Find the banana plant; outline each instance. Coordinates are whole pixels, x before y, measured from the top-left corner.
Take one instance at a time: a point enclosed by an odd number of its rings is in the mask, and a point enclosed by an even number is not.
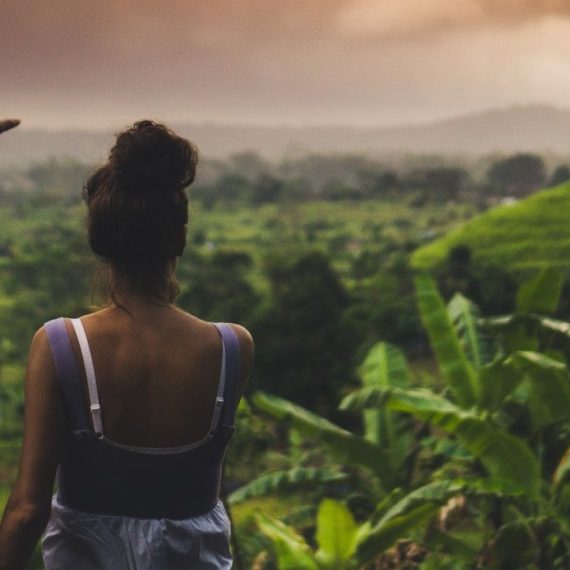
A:
[[[326,419],[289,401],[258,390],[251,396],[251,403],[258,409],[288,424],[303,435],[317,438],[325,447],[338,466],[335,470],[302,466],[274,471],[263,475],[232,493],[229,499],[233,504],[251,497],[292,488],[309,483],[326,483],[347,479],[340,469],[347,465],[355,465],[369,470],[374,476],[381,493],[385,494],[398,485],[407,485],[403,464],[409,457],[413,439],[409,418],[403,414],[385,409],[365,410],[362,415],[364,437],[356,435]],[[384,342],[380,342],[372,346],[358,371],[363,386],[389,387],[394,386],[405,387],[409,385],[409,373],[405,357],[399,348]]]
[[[301,535],[292,527],[266,514],[256,514],[256,521],[260,530],[271,542],[279,570],[354,570],[374,561],[378,554],[388,549],[401,537],[424,525],[451,497],[463,491],[467,485],[446,481],[442,481],[427,485],[416,490],[392,504],[388,501],[368,520],[360,524],[356,522],[351,512],[342,502],[332,499],[324,499],[318,507],[315,537],[318,548],[313,550]]]
[[[304,539],[291,527],[268,515],[262,514],[257,514],[256,519],[259,529],[271,541],[280,570],[348,570],[356,568],[354,557],[356,547],[358,542],[359,528],[352,514],[344,504],[332,499],[324,499],[318,509],[316,531],[316,540],[319,550],[313,551]]]
[[[445,306],[444,302],[438,292],[434,281],[428,275],[422,275],[415,278],[416,295],[422,323],[427,332],[434,354],[454,401],[459,405],[466,408],[475,404],[478,395],[477,385],[476,368],[468,359],[462,348],[448,311]]]
[[[385,489],[393,488],[392,481],[393,473],[390,468],[390,463],[387,450],[366,438],[353,433],[322,417],[288,400],[257,390],[251,397],[251,401],[256,408],[287,424],[292,428],[309,437],[314,437],[328,450],[334,460],[341,466],[352,465],[363,467],[376,476],[379,485]]]
[[[411,423],[406,415],[388,410],[366,410],[362,417],[364,433],[362,437],[343,429],[331,422],[289,401],[258,391],[249,399],[255,407],[289,424],[290,432],[312,437],[320,441],[334,462],[330,467],[311,467],[306,464],[298,464],[289,469],[281,469],[264,474],[233,492],[228,499],[232,505],[253,497],[309,486],[325,489],[328,484],[346,481],[348,477],[344,470],[346,465],[354,465],[368,470],[373,476],[373,485],[365,488],[365,492],[375,501],[387,496],[399,485],[409,487],[407,470],[403,465],[410,457],[410,451],[414,449]],[[371,348],[358,371],[363,386],[400,386],[405,387],[409,385],[409,373],[404,355],[397,347],[381,342]],[[280,552],[298,549],[298,540],[294,539],[294,532],[291,528],[278,542],[276,549]],[[275,533],[283,530],[283,523],[265,519],[263,527],[267,532],[270,528]],[[299,560],[305,557],[303,548],[296,554],[281,554],[281,558],[291,556],[291,560]],[[280,558],[280,568],[285,567],[286,561]],[[385,502],[386,508],[393,503]]]
[[[328,468],[310,467],[297,467],[295,468],[275,471],[265,474],[242,486],[232,493],[229,497],[230,504],[238,503],[253,497],[263,496],[272,493],[286,490],[290,490],[296,487],[309,486],[313,486],[317,484],[338,483],[347,479],[347,475],[338,470]]]
[[[526,330],[513,330],[508,343],[493,343],[486,334],[475,306],[458,295],[445,307],[433,281],[429,277],[419,276],[416,281],[420,313],[447,388],[440,395],[428,389],[372,386],[360,390],[344,398],[340,408],[358,411],[369,409],[388,409],[409,414],[447,433],[458,441],[481,466],[482,474],[475,463],[471,484],[494,495],[499,500],[501,521],[490,548],[495,557],[494,567],[502,568],[501,556],[515,548],[519,558],[529,564],[565,564],[570,562],[570,516],[569,499],[561,500],[570,472],[570,449],[563,453],[559,450],[552,470],[545,460],[545,442],[541,435],[551,432],[558,433],[558,443],[566,437],[570,423],[570,376],[566,364],[555,354],[537,353],[538,341]],[[560,280],[556,273],[546,270],[523,286],[518,295],[517,315],[521,318],[529,311],[555,309],[560,291]],[[513,404],[524,408],[530,423],[530,433],[521,432],[508,417]],[[553,323],[561,335],[569,330],[561,323]],[[522,547],[523,543],[539,545],[536,549]],[[532,313],[536,321],[547,318]],[[549,538],[545,538],[546,529],[550,529]],[[552,319],[547,325],[554,328]]]
[[[385,406],[396,411],[408,413],[455,436],[468,451],[481,461],[488,473],[497,482],[502,482],[510,489],[516,488],[533,496],[537,495],[539,484],[539,466],[535,456],[524,441],[506,432],[487,415],[459,407],[445,398],[425,389],[402,390],[394,388],[389,389],[373,388],[360,391],[345,398],[341,405],[341,409],[352,409],[359,410],[370,407]]]
[[[341,409],[359,410],[385,408],[410,414],[454,436],[476,459],[480,460],[489,476],[511,488],[519,488],[532,497],[537,497],[540,480],[540,464],[537,456],[525,440],[511,433],[506,429],[499,413],[510,398],[523,394],[535,426],[545,427],[570,419],[570,378],[566,365],[543,354],[532,351],[520,351],[495,357],[484,347],[473,309],[464,299],[456,296],[446,308],[432,279],[421,275],[416,280],[418,303],[422,320],[449,391],[449,397],[428,390],[377,386],[365,388],[350,395],[341,403]],[[539,302],[533,301],[533,295],[541,296],[537,283],[544,285],[544,277],[530,282],[519,296],[521,307],[528,308],[539,306]],[[548,307],[552,307],[555,294],[560,288],[552,286]]]
[[[552,470],[545,469],[543,443],[538,435],[570,423],[570,377],[566,366],[556,355],[537,352],[538,344],[518,332],[509,344],[496,342],[474,304],[457,294],[446,307],[430,277],[418,276],[416,283],[419,311],[446,386],[440,394],[424,388],[410,388],[405,360],[396,348],[383,344],[373,347],[359,371],[364,387],[346,397],[341,404],[341,409],[363,412],[364,437],[353,434],[314,414],[282,399],[258,392],[253,397],[253,405],[288,423],[304,434],[318,438],[339,463],[361,465],[372,471],[383,484],[380,500],[371,518],[357,527],[350,561],[336,561],[333,566],[302,542],[292,541],[303,550],[307,566],[287,566],[281,560],[279,568],[355,568],[370,561],[410,533],[427,528],[443,504],[455,495],[492,498],[499,506],[500,514],[490,550],[497,560],[525,534],[527,543],[540,544],[544,533],[544,520],[562,521],[557,544],[570,544],[570,494],[566,485],[570,478],[570,450],[560,452]],[[407,415],[446,432],[472,457],[472,473],[467,481],[435,481],[408,493],[399,488],[395,469],[402,466],[402,453],[393,456],[399,434],[398,423]],[[553,285],[546,282],[555,274],[547,271],[527,283],[518,294],[518,319],[524,316],[523,310],[554,309],[560,289],[557,277]],[[533,438],[517,429],[510,416],[513,405],[525,408],[533,430]],[[470,549],[456,537],[438,530],[431,532],[431,540],[464,553]],[[536,564],[549,559],[544,545],[533,556],[519,547],[520,558]],[[282,522],[260,519],[260,528],[269,530],[286,532]],[[534,314],[536,318],[550,319],[548,325],[564,335],[568,330],[560,322]],[[282,537],[279,543],[282,551],[291,554],[284,545],[287,541]],[[547,290],[547,300],[541,298],[543,287]]]
[[[494,339],[481,325],[481,312],[477,305],[465,297],[460,293],[456,293],[447,306],[448,316],[458,337],[460,347],[475,370],[479,370],[486,364],[491,363],[497,353],[497,346]]]
[[[397,476],[402,473],[404,463],[409,457],[413,442],[412,427],[408,417],[404,415],[386,408],[376,408],[363,410],[364,437],[388,452],[387,459],[390,463],[391,481],[405,484],[405,477]],[[407,388],[410,383],[409,371],[405,357],[401,350],[387,342],[378,342],[369,351],[363,363],[358,370],[363,387],[389,387]]]
[[[552,343],[568,346],[570,339],[570,324],[551,317],[559,303],[563,282],[563,275],[557,270],[550,268],[545,268],[535,276],[521,285],[517,292],[515,312],[513,314],[481,319],[482,325],[499,339],[505,353],[511,353],[518,350],[543,351],[548,350]]]

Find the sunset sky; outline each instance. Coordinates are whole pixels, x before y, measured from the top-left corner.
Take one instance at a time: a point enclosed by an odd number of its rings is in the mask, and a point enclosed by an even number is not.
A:
[[[558,0],[172,0],[161,3],[154,0],[0,0],[0,115],[22,117],[24,126],[69,127],[115,127],[145,116],[171,121],[304,125],[381,125],[423,121],[496,107],[538,102],[570,107],[570,1]]]

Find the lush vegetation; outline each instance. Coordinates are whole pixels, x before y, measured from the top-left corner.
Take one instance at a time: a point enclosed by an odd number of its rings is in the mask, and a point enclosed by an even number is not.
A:
[[[244,323],[256,338],[257,358],[250,389],[239,410],[239,427],[229,451],[225,481],[242,568],[409,568],[566,568],[569,563],[570,534],[567,489],[570,393],[567,364],[570,310],[564,272],[535,270],[544,264],[566,271],[564,209],[570,189],[564,186],[482,213],[503,200],[524,199],[549,177],[543,161],[527,154],[475,165],[455,164],[431,156],[393,165],[358,157],[305,157],[271,165],[248,153],[224,162],[206,161],[193,195],[187,252],[179,264],[180,306],[204,318]],[[90,291],[97,266],[86,247],[80,189],[90,167],[67,161],[53,161],[0,175],[0,503],[14,478],[23,416],[22,380],[31,335],[43,322],[60,315],[74,316],[91,310],[101,299]],[[562,165],[550,177],[561,183],[569,174]],[[414,265],[432,270],[431,277],[415,274]]]
[[[542,192],[520,203],[498,207],[450,232],[442,238],[415,251],[412,260],[413,265],[419,268],[431,268],[446,261],[449,250],[456,246],[461,245],[470,246],[476,259],[502,266],[513,271],[536,270],[546,265],[555,266],[567,271],[570,267],[570,229],[566,216],[570,203],[570,186],[565,184],[553,189]]]
[[[520,287],[515,314],[499,319],[482,319],[475,305],[458,293],[446,307],[431,279],[421,275],[416,281],[418,306],[445,384],[437,390],[412,386],[404,358],[399,349],[381,342],[371,349],[361,369],[363,388],[343,398],[341,409],[366,410],[363,416],[364,436],[351,433],[290,402],[259,392],[252,396],[255,406],[323,445],[345,475],[350,492],[344,489],[336,500],[324,499],[318,510],[315,554],[295,531],[269,515],[258,515],[259,528],[272,542],[280,568],[355,568],[374,563],[386,563],[397,554],[388,550],[401,539],[415,539],[399,554],[400,562],[421,562],[421,568],[455,568],[465,564],[472,568],[566,568],[570,562],[570,531],[566,498],[569,467],[570,374],[562,352],[568,345],[570,325],[540,315],[556,309],[562,285],[561,275],[548,269]],[[349,508],[356,493],[366,497],[369,507],[365,519],[357,523]],[[239,491],[238,499],[271,490],[267,475]],[[304,481],[298,468],[274,480],[273,488]],[[369,476],[364,483],[349,470],[352,465],[363,468]],[[425,465],[426,458],[433,464],[431,469]]]

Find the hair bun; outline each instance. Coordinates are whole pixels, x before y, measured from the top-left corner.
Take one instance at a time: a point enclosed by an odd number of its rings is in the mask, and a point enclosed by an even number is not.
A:
[[[151,192],[178,191],[190,185],[194,179],[195,175],[197,156],[196,150],[190,142],[180,137],[161,124],[147,120],[136,123],[129,129],[118,135],[115,143],[110,152],[109,162],[113,169],[120,187],[133,192]]]

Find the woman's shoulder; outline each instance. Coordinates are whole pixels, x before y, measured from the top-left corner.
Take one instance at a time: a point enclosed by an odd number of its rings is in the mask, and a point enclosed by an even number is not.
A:
[[[241,393],[244,393],[254,362],[254,341],[252,336],[248,329],[242,325],[229,322],[225,323],[230,326],[235,333],[237,337],[239,345],[240,363],[240,383]],[[201,321],[211,327],[212,323],[205,321]]]
[[[236,334],[238,338],[240,344],[240,348],[245,351],[252,352],[254,348],[254,341],[252,336],[249,330],[242,325],[234,323],[226,323],[229,324]]]
[[[254,345],[254,340],[249,330],[241,324],[223,321],[230,326],[237,336],[242,350],[249,352],[253,351]],[[194,322],[195,325],[206,327],[211,327],[214,323],[200,318],[177,307],[177,310],[186,318]]]
[[[244,364],[248,365],[253,361],[254,349],[254,340],[249,330],[244,326],[240,324],[229,322],[224,323],[229,325],[236,335],[239,343],[241,357]],[[202,321],[203,324],[207,326],[212,326],[213,323],[206,321]]]
[[[229,325],[235,333],[238,339],[240,350],[240,354],[241,370],[240,377],[241,393],[245,390],[246,385],[253,366],[254,358],[254,340],[249,330],[244,326],[240,324],[229,322],[224,323]],[[186,312],[177,307],[178,310],[185,315],[185,317],[192,320],[195,327],[200,327],[214,329],[214,323],[209,321],[203,320],[196,316]]]

